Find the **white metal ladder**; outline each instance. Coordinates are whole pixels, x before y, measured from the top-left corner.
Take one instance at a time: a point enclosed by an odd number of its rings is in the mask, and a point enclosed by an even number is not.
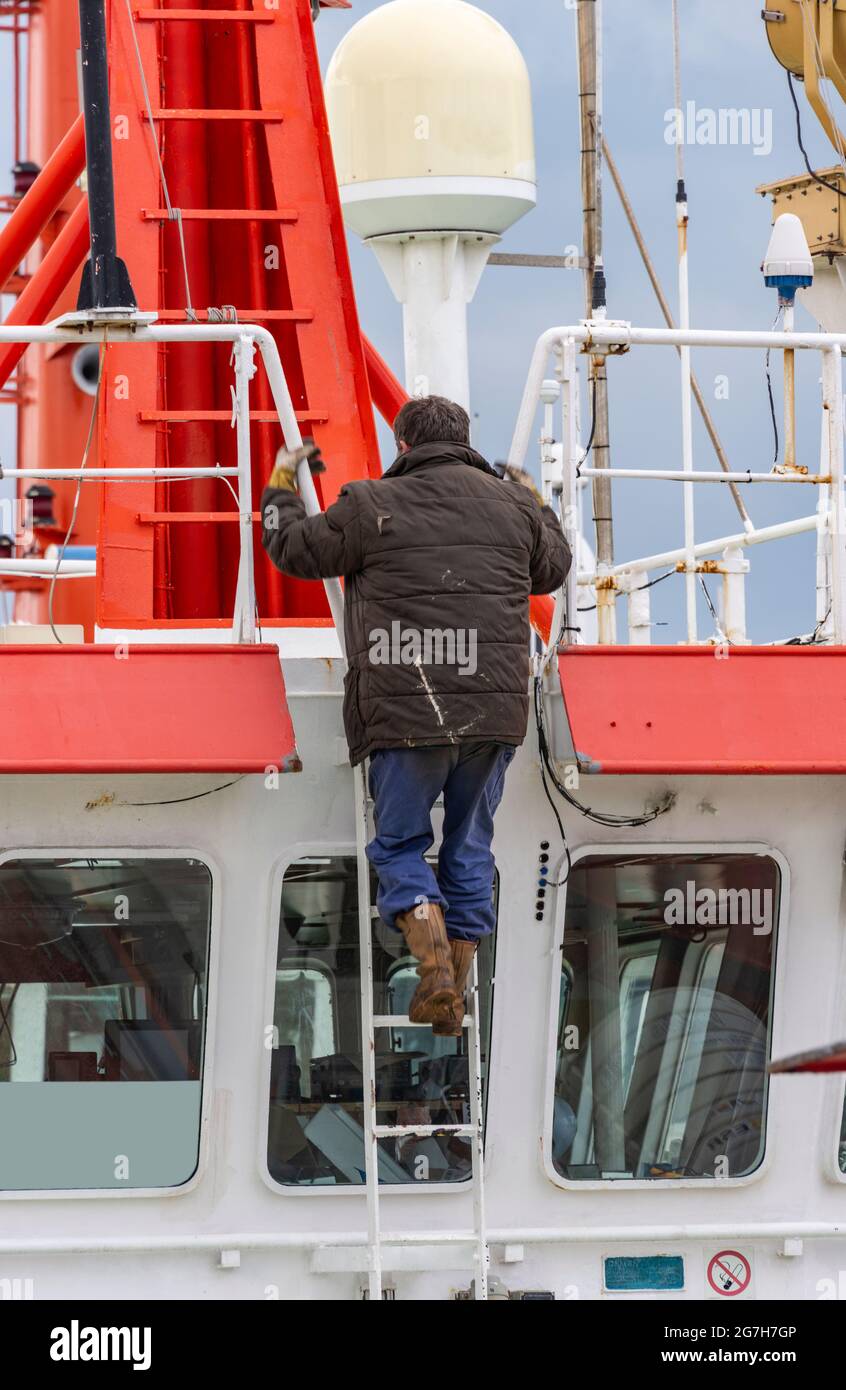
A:
[[[471,1121],[470,1125],[404,1126],[379,1126],[376,1104],[375,1027],[417,1027],[405,1016],[374,1016],[374,997],[372,935],[373,906],[370,898],[370,866],[365,852],[369,837],[369,800],[365,762],[353,769],[354,782],[359,924],[362,1065],[367,1223],[368,1298],[382,1301],[382,1243],[378,1173],[379,1139],[404,1135],[424,1137],[451,1133],[471,1139],[474,1224],[471,1238],[475,1246],[474,1299],[488,1300],[489,1253],[485,1215],[480,1006],[477,959],[474,959],[470,980],[471,1006],[462,1026],[469,1029],[468,1059]],[[338,578],[323,581],[342,653],[346,657],[344,637],[344,597]],[[322,510],[306,458],[297,466],[297,488],[309,516],[318,514]],[[303,442],[296,422],[284,421],[285,447],[293,451]],[[275,378],[270,376],[276,400]],[[441,1240],[455,1239],[445,1232]],[[429,1239],[437,1244],[437,1233]]]
[[[360,968],[365,1170],[367,1205],[367,1247],[368,1293],[370,1301],[382,1300],[382,1240],[378,1167],[380,1138],[455,1134],[471,1140],[474,1221],[473,1232],[475,1276],[474,1291],[476,1300],[487,1300],[489,1259],[485,1214],[480,1006],[477,961],[472,964],[470,1013],[464,1017],[464,1027],[469,1030],[468,1062],[471,1124],[423,1125],[379,1125],[376,1101],[375,1036],[376,1028],[428,1026],[412,1024],[405,1015],[374,1015],[374,995],[372,933],[374,911],[370,895],[370,866],[365,852],[369,836],[369,801],[365,763],[354,768],[355,789]]]

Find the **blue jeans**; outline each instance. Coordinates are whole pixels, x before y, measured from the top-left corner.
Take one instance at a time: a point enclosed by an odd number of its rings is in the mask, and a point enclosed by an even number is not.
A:
[[[496,923],[492,898],[495,863],[491,850],[494,815],[502,797],[505,773],[516,748],[491,741],[454,746],[379,750],[370,756],[369,790],[375,806],[376,835],[367,848],[367,857],[377,872],[379,883],[377,904],[381,919],[394,928],[397,918],[423,901],[441,904],[451,939],[474,941],[492,932]],[[444,798],[443,836],[436,873],[424,857],[434,843],[431,809],[441,792]]]

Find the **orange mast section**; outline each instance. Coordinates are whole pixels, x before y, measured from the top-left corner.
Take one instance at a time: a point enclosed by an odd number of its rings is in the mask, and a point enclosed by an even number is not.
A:
[[[321,480],[323,504],[331,503],[345,481],[381,473],[372,407],[333,165],[309,0],[181,4],[109,0],[108,26],[118,242],[141,307],[170,322],[226,314],[265,325],[276,338],[301,426],[320,443],[328,466]],[[72,544],[97,544],[98,578],[56,585],[55,618],[113,628],[165,623],[215,625],[231,620],[237,562],[236,504],[228,487],[215,481],[171,482],[139,481],[84,486]],[[234,464],[229,353],[224,345],[136,348],[113,344],[106,349],[96,448],[89,462],[120,466]],[[28,349],[20,369],[19,461],[73,465],[81,458],[93,401],[71,379],[72,348]],[[43,165],[78,117],[76,4],[46,0],[31,20],[29,145],[31,156]],[[323,588],[279,576],[257,545],[256,586],[261,619],[327,618]],[[253,386],[253,490],[257,498],[282,441],[262,367]],[[16,579],[18,617],[46,620],[46,584]],[[57,484],[54,526],[35,528],[38,541],[62,539],[70,518],[75,487]],[[76,265],[61,299],[26,316],[42,319],[73,308],[79,279]],[[81,195],[75,189],[52,220],[32,267],[54,240]]]

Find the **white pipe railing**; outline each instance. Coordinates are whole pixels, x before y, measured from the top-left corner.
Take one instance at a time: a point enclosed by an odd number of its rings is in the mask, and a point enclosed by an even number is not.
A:
[[[815,514],[751,531],[739,533],[696,544],[694,551],[695,559],[719,553],[729,546],[749,547],[778,539],[801,534],[816,530],[819,518]],[[629,571],[637,573],[679,564],[685,560],[685,547],[675,549],[625,562],[614,567],[610,574],[617,576]],[[595,575],[581,572],[578,577],[579,585],[593,585]]]
[[[523,467],[532,436],[532,426],[549,356],[554,349],[569,341],[579,345],[626,349],[634,346],[703,347],[734,347],[752,349],[791,349],[823,352],[833,347],[846,348],[846,335],[802,332],[744,331],[657,329],[642,329],[625,322],[605,321],[550,328],[539,337],[535,346],[509,455],[509,462]]]
[[[678,329],[639,329],[628,323],[603,320],[548,329],[536,342],[508,458],[511,465],[524,466],[550,354],[574,358],[579,346],[585,353],[599,349],[624,352],[634,346],[664,346],[688,352],[693,347],[800,350],[821,352],[823,363],[823,448],[820,472],[693,471],[687,415],[689,400],[684,401],[683,469],[598,469],[584,466],[585,457],[566,422],[574,414],[577,391],[574,368],[559,371],[567,399],[562,463],[562,500],[572,508],[578,481],[604,477],[622,480],[680,482],[684,493],[684,545],[670,551],[625,562],[600,573],[578,575],[578,583],[614,592],[607,582],[627,573],[630,578],[660,566],[672,565],[685,575],[688,641],[696,641],[695,592],[697,560],[732,547],[743,547],[815,530],[818,534],[817,589],[824,572],[829,575],[828,594],[817,595],[830,612],[832,622],[817,626],[823,640],[846,641],[846,496],[844,492],[844,411],[841,364],[846,334]],[[818,515],[757,529],[750,524],[743,533],[696,544],[694,540],[692,499],[696,482],[736,485],[774,483],[815,485],[819,490]],[[644,597],[631,582],[618,586],[639,609],[633,621],[641,641],[646,630]],[[731,571],[731,606],[735,614],[743,614],[741,595],[747,566]],[[571,599],[567,612],[577,611]],[[685,372],[681,386],[686,394]]]
[[[98,343],[147,344],[232,342],[235,368],[235,394],[233,422],[238,434],[238,466],[234,468],[186,468],[174,467],[127,469],[92,468],[4,469],[5,478],[79,479],[96,482],[159,477],[174,480],[210,477],[237,477],[241,549],[233,629],[235,641],[253,641],[255,636],[255,585],[252,555],[252,485],[249,443],[249,383],[255,372],[254,351],[257,347],[263,361],[286,449],[292,451],[302,446],[302,437],[276,342],[268,329],[254,324],[159,324],[140,319],[136,323],[120,325],[55,321],[45,325],[0,325],[0,343]],[[321,510],[308,464],[298,467],[298,489],[309,516]],[[343,646],[343,596],[339,580],[326,580],[325,585],[330,608]],[[46,572],[55,572],[55,563]]]
[[[775,483],[828,485],[832,478],[827,474],[788,474],[712,471],[695,473],[692,481],[696,483],[737,483],[741,484],[764,483]],[[580,478],[599,476],[633,480],[658,480],[691,483],[690,473],[682,470],[656,470],[617,468],[599,469],[582,467],[579,471]]]
[[[136,480],[140,478],[167,478],[174,481],[216,477],[239,477],[238,467],[193,467],[111,468],[92,465],[83,469],[56,467],[20,469],[2,468],[2,478],[42,478],[58,480],[70,480],[79,479],[96,481],[109,480]]]
[[[57,573],[57,563],[55,559],[45,559],[34,557],[11,558],[0,560],[0,575],[20,577],[51,577]],[[96,576],[96,561],[90,560],[62,559],[58,568],[58,578],[80,578]]]

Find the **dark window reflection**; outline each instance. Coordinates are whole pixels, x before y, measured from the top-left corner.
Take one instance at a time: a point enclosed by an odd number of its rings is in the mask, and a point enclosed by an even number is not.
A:
[[[272,1177],[281,1184],[336,1186],[364,1182],[361,1031],[356,863],[355,857],[311,858],[291,866],[284,880],[275,988],[275,1043],[271,1063],[268,1165]],[[380,1123],[456,1124],[470,1122],[466,1039],[437,1038],[430,1028],[379,1029],[376,1035],[377,1105]],[[385,1183],[454,1182],[470,1177],[471,1157],[467,1139],[448,1137],[380,1140],[380,1180]],[[405,1014],[417,983],[416,965],[399,933],[373,922],[374,1007],[377,1014]],[[488,1049],[493,942],[481,946],[479,962],[482,1000],[483,1070]]]
[[[735,1178],[753,1171],[763,1158],[774,966],[780,883],[777,865],[765,856],[727,855],[644,855],[633,858],[588,857],[573,868],[567,891],[552,1143],[556,1171],[571,1180],[622,1179]]]

